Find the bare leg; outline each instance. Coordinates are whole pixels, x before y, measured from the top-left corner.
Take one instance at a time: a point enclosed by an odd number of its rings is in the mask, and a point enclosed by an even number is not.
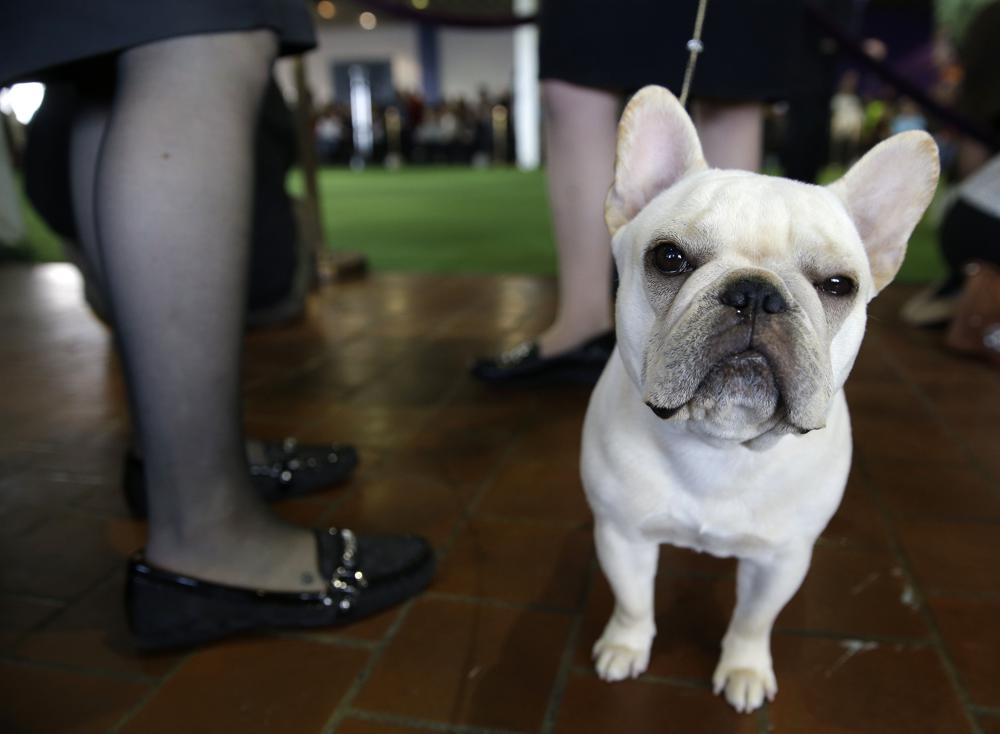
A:
[[[966,178],[974,173],[988,161],[990,157],[989,149],[985,146],[977,141],[969,139],[963,139],[959,141],[958,150],[958,173],[960,180]]]
[[[642,674],[648,665],[651,645],[655,634],[654,599],[654,586],[659,548],[656,543],[636,542],[623,535],[609,523],[599,521],[595,526],[595,541],[600,565],[614,592],[615,607],[601,637],[595,644],[593,650],[598,675],[606,681],[617,681]]]
[[[545,137],[548,157],[548,186],[558,255],[559,291],[558,309],[555,322],[537,338],[542,357],[569,350],[611,327],[611,258],[610,239],[603,219],[604,201],[612,179],[619,99],[612,93],[578,86],[555,80],[545,80],[542,85],[546,125]]]
[[[761,706],[765,697],[771,701],[778,690],[773,670],[770,649],[771,630],[778,614],[799,588],[809,567],[811,556],[811,546],[789,550],[766,564],[746,559],[740,559],[737,580],[737,603],[727,632],[722,642],[722,654],[713,676],[713,684],[716,694],[724,690],[727,701],[740,712],[749,712]]]
[[[74,119],[70,137],[70,168],[72,203],[81,247],[102,291],[106,290],[97,239],[94,196],[95,176],[110,112],[110,102],[97,100],[81,106]]]
[[[550,356],[573,348],[589,338],[611,328],[611,291],[603,286],[611,281],[610,240],[603,219],[603,204],[612,177],[619,99],[614,93],[577,86],[557,80],[543,81],[543,99],[545,107],[549,194],[556,240],[559,274],[558,312],[554,323],[537,338],[542,356]],[[716,167],[755,170],[760,169],[763,125],[761,104],[723,104],[702,102],[696,107],[695,118],[709,163]]]
[[[79,243],[82,251],[82,261],[77,263],[84,277],[87,300],[99,315],[111,324],[113,320],[108,312],[107,290],[97,239],[94,194],[95,176],[110,112],[110,99],[94,99],[82,105],[77,112],[71,129],[69,150],[70,158],[70,176],[72,203]]]
[[[311,532],[280,523],[259,501],[249,485],[241,433],[239,378],[253,166],[254,122],[277,42],[270,30],[175,38],[131,49],[120,56],[118,85],[99,155],[94,190],[97,252],[111,301],[130,390],[130,402],[145,456],[149,497],[150,533],[146,554],[153,564],[209,580],[267,589],[321,589]],[[95,251],[86,225],[80,225],[87,252]],[[74,170],[73,182],[87,182],[83,170]],[[85,208],[84,193],[77,194],[77,208]]]
[[[709,165],[717,168],[757,171],[761,168],[763,136],[763,106],[757,102],[728,104],[700,101],[695,105],[693,118]]]
[[[17,244],[25,237],[25,224],[13,168],[9,155],[6,125],[0,125],[0,246]]]

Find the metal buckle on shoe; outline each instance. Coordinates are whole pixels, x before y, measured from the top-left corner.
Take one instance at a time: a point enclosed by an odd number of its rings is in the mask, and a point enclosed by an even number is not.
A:
[[[347,529],[330,528],[328,532],[332,535],[340,533],[343,549],[341,555],[341,562],[328,582],[330,587],[342,596],[338,604],[341,609],[346,610],[350,609],[353,603],[353,598],[359,594],[359,588],[366,588],[368,584],[363,572],[356,568],[358,544],[357,539],[353,532]],[[324,604],[328,604],[324,599]]]
[[[532,342],[523,342],[509,349],[500,355],[498,361],[504,366],[512,366],[524,360],[530,353],[533,347]]]
[[[251,464],[249,473],[253,476],[265,477],[279,482],[286,485],[290,483],[294,476],[292,471],[295,467],[281,463],[276,463],[272,464]]]

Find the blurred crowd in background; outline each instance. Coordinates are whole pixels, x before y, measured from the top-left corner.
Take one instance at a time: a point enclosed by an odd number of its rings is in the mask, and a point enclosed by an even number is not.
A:
[[[395,105],[374,105],[372,123],[374,146],[365,163],[394,167],[402,164],[419,165],[506,165],[514,162],[514,126],[512,122],[512,98],[509,90],[494,94],[482,87],[477,98],[455,98],[432,105],[417,92],[397,91]],[[841,170],[872,146],[890,135],[907,130],[928,130],[935,136],[940,148],[943,170],[950,172],[956,160],[958,135],[952,128],[928,117],[913,99],[900,95],[873,73],[844,64],[828,91],[826,121],[820,128],[825,137],[808,142],[822,157],[818,170],[830,164]],[[350,104],[330,103],[315,111],[314,129],[317,158],[321,164],[346,166],[357,160]],[[929,94],[944,106],[954,106],[963,71],[950,36],[942,31],[935,41],[930,61],[920,59],[920,76],[930,79]],[[764,145],[766,168],[771,171],[782,170],[787,159],[799,146],[790,146],[792,108],[789,102],[782,100],[766,107]],[[876,59],[884,59],[888,50],[882,41],[869,40],[864,47]]]
[[[915,129],[930,130],[940,145],[944,171],[951,172],[955,162],[958,135],[953,128],[927,115],[918,103],[900,93],[876,73],[839,52],[834,42],[813,26],[803,30],[802,84],[799,98],[776,101],[767,107],[764,145],[766,169],[800,178],[813,178],[828,164],[843,168],[877,142],[894,133]],[[371,124],[374,140],[371,152],[359,157],[349,101],[327,103],[315,111],[314,130],[317,156],[321,163],[330,165],[369,164],[392,166],[438,164],[484,166],[514,162],[514,132],[511,90],[492,91],[483,86],[476,97],[457,97],[431,102],[418,91],[396,90],[392,103],[373,105]],[[921,19],[902,32],[891,28],[891,16],[879,17],[878,6],[863,12],[842,9],[830,15],[854,34],[874,33],[863,41],[864,52],[877,62],[885,62],[945,107],[954,108],[965,71],[958,50],[976,2],[956,0],[937,4],[915,3],[909,16]],[[900,3],[887,3],[897,15]],[[804,114],[812,119],[804,125],[799,121]]]
[[[397,92],[395,105],[374,105],[372,125],[374,140],[369,162],[394,166],[402,163],[419,164],[455,164],[481,166],[512,163],[514,131],[510,120],[511,96],[508,91],[495,96],[483,87],[476,99],[457,98],[431,105],[419,94],[411,92]],[[317,155],[321,163],[346,165],[357,158],[350,105],[343,103],[331,103],[316,112],[314,127]]]
[[[374,147],[366,162],[394,166],[402,163],[418,165],[435,164],[483,166],[514,163],[514,127],[511,123],[511,93],[492,95],[484,88],[477,99],[456,98],[430,105],[419,93],[397,92],[397,104],[373,107]],[[945,166],[954,159],[955,134],[947,126],[933,125],[913,100],[900,96],[872,76],[849,68],[843,71],[829,100],[829,136],[823,148],[825,162],[843,168],[871,146],[890,135],[907,130],[930,130],[939,141]],[[331,103],[316,111],[314,129],[317,157],[322,164],[349,165],[356,153],[350,106],[346,103]],[[789,104],[784,101],[768,106],[765,119],[765,158],[770,169],[781,165],[788,128]],[[934,88],[935,96],[944,104],[951,103],[960,73],[950,64],[941,68],[940,81]]]

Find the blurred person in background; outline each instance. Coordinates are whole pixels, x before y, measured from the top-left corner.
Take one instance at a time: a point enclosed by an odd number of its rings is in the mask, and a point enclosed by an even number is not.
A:
[[[889,124],[889,134],[892,135],[903,132],[914,130],[927,130],[927,121],[921,110],[914,101],[908,98],[903,98],[899,102]]]
[[[20,198],[15,180],[11,150],[8,139],[7,123],[6,116],[0,113],[0,255],[4,248],[12,248],[20,243],[25,235],[25,225]]]
[[[535,338],[496,357],[477,359],[471,373],[489,384],[544,381],[595,383],[614,345],[611,302],[612,263],[609,234],[603,219],[604,200],[611,182],[618,117],[624,97],[649,84],[660,84],[679,94],[688,56],[687,41],[691,38],[698,2],[664,3],[630,0],[610,3],[599,0],[543,0],[540,15],[540,68],[544,112],[548,183],[558,261],[558,306],[554,322]],[[801,22],[802,6],[793,0],[764,0],[750,4],[737,0],[714,0],[708,5],[703,32],[705,51],[699,59],[691,92],[694,120],[710,166],[757,171],[762,163],[763,101],[784,98],[789,84],[789,61]]]
[[[856,71],[847,71],[842,76],[836,93],[831,100],[831,155],[832,161],[846,168],[860,154],[860,145],[865,119],[865,112],[857,92],[858,76]]]
[[[276,54],[302,51],[314,45],[312,20],[305,4],[296,0],[228,0],[211,3],[94,0],[85,4],[61,0],[39,6],[17,3],[0,4],[0,85],[23,79],[72,83],[81,98],[69,138],[73,212],[83,251],[106,293],[127,383],[131,413],[144,454],[149,516],[148,543],[128,564],[126,601],[130,621],[140,647],[155,648],[194,645],[236,632],[273,627],[307,627],[357,620],[415,593],[429,582],[435,561],[427,543],[414,537],[359,537],[346,530],[312,530],[287,524],[272,513],[252,486],[242,434],[239,380],[247,277],[255,121]]]
[[[1000,266],[1000,156],[986,144],[963,137],[957,144],[956,175],[960,181],[947,200],[938,230],[938,242],[949,271],[945,277],[925,288],[904,305],[901,316],[909,325],[930,327],[947,325],[956,312],[966,279],[966,265],[976,260]],[[950,25],[963,74],[957,92],[956,106],[959,112],[996,139],[1000,138],[1000,0],[987,0],[973,13],[944,14],[942,20]]]
[[[903,306],[902,318],[912,326],[940,327],[947,326],[956,313],[966,280],[966,266],[977,261],[1000,266],[1000,155],[996,155],[973,174],[962,181],[951,194],[938,228],[938,242],[942,256],[947,266],[947,276],[924,289]]]
[[[333,105],[328,105],[317,117],[315,128],[317,155],[322,163],[332,163],[338,160],[338,156],[341,152],[345,137],[345,129],[344,124]]]

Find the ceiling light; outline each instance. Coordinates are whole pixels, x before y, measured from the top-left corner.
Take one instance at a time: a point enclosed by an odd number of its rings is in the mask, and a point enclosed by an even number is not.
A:
[[[321,0],[316,4],[316,9],[319,16],[324,19],[329,20],[334,18],[336,14],[336,5],[330,0]]]

